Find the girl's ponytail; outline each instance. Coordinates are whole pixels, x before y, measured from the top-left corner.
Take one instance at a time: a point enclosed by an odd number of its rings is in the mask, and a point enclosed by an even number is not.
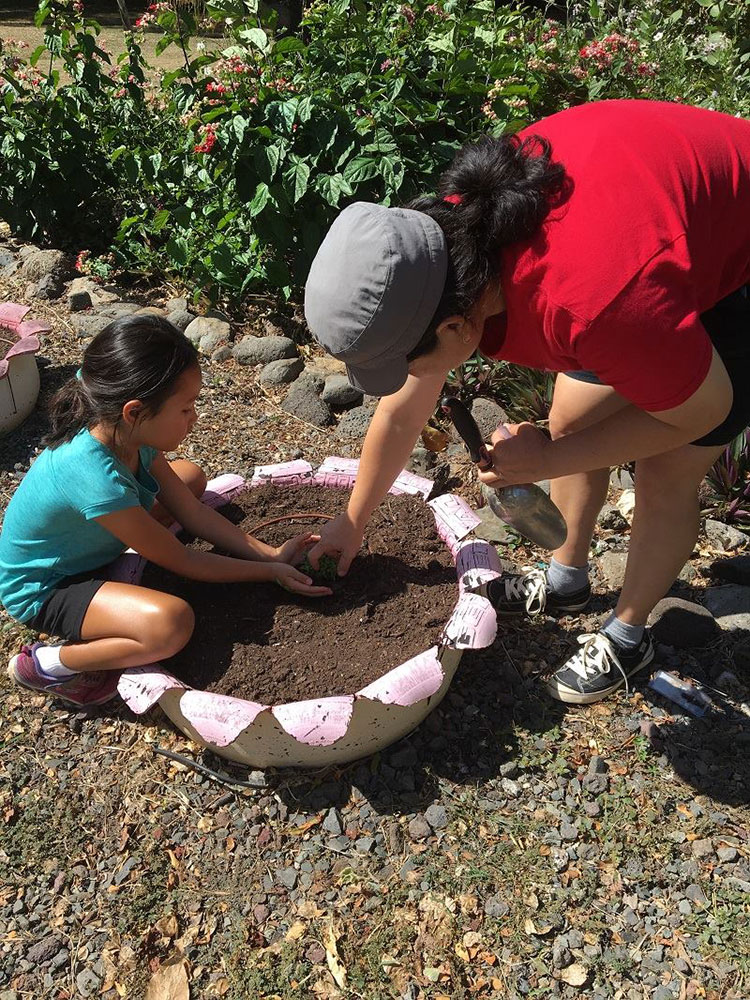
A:
[[[531,237],[537,232],[550,209],[566,192],[566,173],[561,164],[551,162],[551,147],[546,139],[533,135],[522,139],[514,135],[496,138],[487,136],[463,147],[439,181],[438,195],[417,198],[406,206],[430,215],[443,229],[449,252],[449,267],[444,294],[428,330],[409,358],[426,353],[436,344],[435,328],[449,315],[467,315],[488,284],[499,273],[501,249]]]
[[[67,380],[50,401],[49,407],[50,429],[44,441],[44,446],[53,448],[71,439],[81,430],[89,425],[94,415],[94,411],[80,375]]]

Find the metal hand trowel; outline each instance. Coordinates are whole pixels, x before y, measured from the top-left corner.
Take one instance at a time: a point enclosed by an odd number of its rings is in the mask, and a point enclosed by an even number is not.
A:
[[[546,493],[537,484],[519,484],[494,489],[483,485],[482,490],[493,513],[519,533],[545,549],[554,550],[563,544],[567,536],[567,528],[562,514]],[[441,401],[441,410],[450,417],[458,433],[466,445],[471,458],[481,471],[492,468],[492,462],[480,431],[469,409],[455,397],[444,397]],[[501,429],[508,438],[511,434],[501,425]]]

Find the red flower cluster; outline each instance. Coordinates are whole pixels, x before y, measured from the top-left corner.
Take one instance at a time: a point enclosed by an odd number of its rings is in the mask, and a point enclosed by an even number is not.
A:
[[[208,124],[201,127],[202,141],[194,146],[194,153],[210,153],[213,149],[216,143],[216,133],[215,126]]]
[[[407,21],[410,26],[414,24],[416,17],[415,10],[414,12],[413,8],[407,5],[403,5],[401,8],[401,14]]]
[[[206,85],[206,91],[223,95],[229,92],[230,88],[223,84],[214,82],[215,81],[209,81]]]
[[[90,256],[91,252],[90,250],[81,250],[78,254],[75,261],[75,269],[80,273],[86,273],[85,269],[87,260]]]
[[[632,55],[638,52],[640,48],[638,40],[632,37],[629,38],[618,33],[612,33],[599,40],[595,40],[580,49],[579,54],[581,58],[591,60],[599,70],[609,67],[613,62],[616,56],[620,54]],[[625,68],[630,68],[630,60]]]

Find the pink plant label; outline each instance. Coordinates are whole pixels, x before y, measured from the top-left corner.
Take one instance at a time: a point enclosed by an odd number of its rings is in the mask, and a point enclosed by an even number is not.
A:
[[[419,476],[405,469],[397,476],[389,492],[392,494],[405,494],[420,495],[426,500],[430,493],[434,485],[432,481],[424,477]]]
[[[323,461],[313,477],[313,482],[317,485],[329,488],[336,488],[351,489],[355,483],[359,468],[359,460],[339,457],[331,456]]]
[[[135,714],[142,714],[152,707],[166,691],[174,689],[185,689],[185,685],[170,674],[154,664],[149,666],[129,669],[122,674],[118,683],[118,693]]]
[[[303,460],[256,467],[253,474],[250,485],[254,487],[268,483],[278,486],[287,486],[291,487],[310,484],[312,477],[312,466]]]
[[[186,689],[180,700],[180,710],[185,718],[203,739],[217,746],[225,747],[232,743],[242,732],[254,722],[258,714],[268,707],[258,703],[195,689]]]
[[[436,522],[439,532],[441,527],[445,528],[447,533],[457,540],[461,540],[482,521],[462,498],[453,494],[445,494],[428,502],[428,506],[432,508],[436,518]]]
[[[441,686],[444,679],[443,671],[437,655],[437,647],[433,647],[397,667],[359,691],[356,696],[388,704],[394,704],[404,707],[408,707],[435,694]]]
[[[329,746],[346,735],[351,718],[354,700],[354,696],[336,696],[290,703],[273,707],[272,713],[284,730],[299,742],[312,746]]]
[[[498,577],[502,574],[502,567],[496,549],[486,541],[478,540],[468,540],[459,544],[456,553],[456,567],[459,584],[462,590],[470,591],[491,580]]]
[[[477,594],[463,593],[443,631],[442,640],[444,644],[457,649],[484,648],[492,644],[497,634],[497,619],[495,611],[487,599]]]

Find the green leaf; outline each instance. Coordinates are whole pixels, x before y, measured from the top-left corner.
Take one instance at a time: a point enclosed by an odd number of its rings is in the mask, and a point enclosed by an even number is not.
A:
[[[290,162],[290,165],[284,174],[285,186],[292,199],[295,205],[303,196],[306,192],[309,184],[310,169],[307,163],[299,157],[293,157]]]
[[[258,184],[255,195],[249,206],[249,212],[252,219],[262,212],[269,200],[270,192],[268,185],[263,182]]]
[[[253,157],[256,169],[261,178],[269,183],[273,180],[280,164],[284,157],[285,147],[280,141],[272,145],[256,147]]]
[[[151,228],[153,232],[158,233],[164,228],[170,217],[170,212],[166,209],[161,209],[154,216]]]
[[[369,180],[377,176],[379,172],[377,159],[368,157],[357,156],[348,162],[343,171],[344,178],[352,185],[356,185]]]
[[[274,55],[291,53],[296,52],[306,52],[307,48],[301,40],[295,36],[286,36],[275,43],[272,50]]]
[[[327,174],[317,176],[315,183],[315,187],[325,201],[334,207],[337,207],[342,196],[348,197],[352,195],[353,191],[351,186],[341,173],[331,175]]]
[[[263,53],[267,52],[269,48],[269,38],[266,32],[261,28],[252,28],[248,29],[244,29],[238,32],[238,36],[250,46],[258,49]]]
[[[180,266],[186,265],[188,258],[188,250],[187,241],[181,237],[170,237],[166,246],[166,251],[173,262]]]

